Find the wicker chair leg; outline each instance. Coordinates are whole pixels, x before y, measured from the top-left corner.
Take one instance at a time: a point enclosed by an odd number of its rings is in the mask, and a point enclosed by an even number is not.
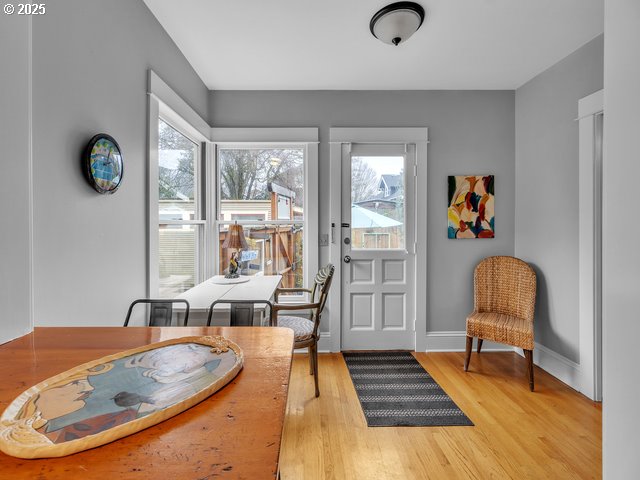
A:
[[[310,375],[313,375],[314,371],[313,360],[313,354],[312,345],[309,345],[308,350],[309,359]]]
[[[468,372],[468,369],[471,353],[473,342],[473,337],[467,336],[466,339],[466,350],[465,355],[464,370]]]
[[[527,362],[527,369],[529,381],[530,391],[534,392],[534,381],[533,358],[533,354],[532,350],[528,350],[524,349],[523,351]]]
[[[483,345],[483,340],[482,338],[478,338],[477,347],[477,353],[479,354],[481,353],[482,343]]]
[[[318,369],[318,359],[317,344],[316,342],[313,346],[313,365],[314,371],[315,393],[315,397],[319,397],[320,393],[319,390]]]

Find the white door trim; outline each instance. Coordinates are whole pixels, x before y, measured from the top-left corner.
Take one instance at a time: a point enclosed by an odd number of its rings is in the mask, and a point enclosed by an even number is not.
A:
[[[596,290],[601,283],[601,272],[597,268],[601,253],[602,215],[601,182],[601,170],[596,169],[597,155],[594,147],[596,138],[596,117],[604,110],[603,89],[579,100],[579,136],[579,301],[580,391],[594,401],[601,400],[601,371],[598,367],[601,363],[601,327],[598,322],[597,308],[601,308],[595,295]]]
[[[427,157],[428,131],[427,127],[371,128],[336,128],[330,129],[330,245],[330,260],[336,267],[334,285],[342,285],[341,273],[342,251],[340,239],[342,179],[342,159],[343,149],[349,149],[351,143],[405,143],[415,144],[416,148],[417,175],[416,202],[416,294],[415,351],[426,351],[427,301],[427,175]],[[341,348],[341,294],[332,294],[329,299],[327,313],[331,343],[331,351],[339,352]]]

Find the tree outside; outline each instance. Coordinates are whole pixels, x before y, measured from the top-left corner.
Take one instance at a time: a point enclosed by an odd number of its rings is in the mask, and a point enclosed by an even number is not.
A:
[[[188,200],[193,201],[194,195],[195,162],[197,154],[197,145],[165,122],[160,119],[159,124],[159,200]]]
[[[295,205],[303,208],[304,196],[304,150],[299,148],[290,148],[286,149],[221,149],[219,153],[219,159],[221,198],[225,200],[265,200],[269,198],[267,185],[272,182],[295,192]]]
[[[372,168],[369,165],[363,157],[353,157],[351,167],[351,183],[352,203],[355,203],[366,200],[378,194],[379,192],[379,187],[380,177],[376,171]]]

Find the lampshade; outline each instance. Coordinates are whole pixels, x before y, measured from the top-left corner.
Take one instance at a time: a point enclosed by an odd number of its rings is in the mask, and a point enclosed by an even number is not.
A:
[[[229,230],[223,243],[222,248],[229,249],[229,248],[241,250],[248,249],[248,245],[245,238],[242,225],[234,224],[229,226]]]
[[[373,35],[384,43],[396,45],[396,46],[405,41],[415,33],[423,23],[425,16],[424,8],[418,4],[413,2],[396,2],[385,7],[378,11],[372,18],[370,22],[370,30]]]

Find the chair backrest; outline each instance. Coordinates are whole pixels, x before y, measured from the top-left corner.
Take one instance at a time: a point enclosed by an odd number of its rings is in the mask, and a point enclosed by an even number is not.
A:
[[[312,313],[313,317],[312,319],[315,323],[315,327],[317,328],[319,324],[321,315],[325,306],[331,285],[335,268],[333,264],[328,264],[319,270],[314,279],[314,283],[311,294],[311,302],[319,304],[319,307]]]
[[[171,326],[173,315],[173,304],[179,303],[185,305],[183,326],[186,326],[188,321],[190,306],[187,300],[183,299],[138,299],[132,302],[128,310],[124,324],[125,327],[128,326],[133,309],[138,304],[149,304],[149,315],[147,321],[147,326]]]
[[[476,267],[474,273],[474,311],[479,312],[494,312],[513,316],[533,321],[536,295],[536,275],[533,269],[525,262],[514,257],[506,256],[494,256],[482,260]]]
[[[269,314],[267,318],[271,324],[272,307],[273,308],[271,301],[261,300],[216,300],[210,305],[208,313],[207,326],[210,326],[215,306],[219,304],[230,304],[230,326],[252,326],[254,317],[255,305],[267,305],[269,308]]]

